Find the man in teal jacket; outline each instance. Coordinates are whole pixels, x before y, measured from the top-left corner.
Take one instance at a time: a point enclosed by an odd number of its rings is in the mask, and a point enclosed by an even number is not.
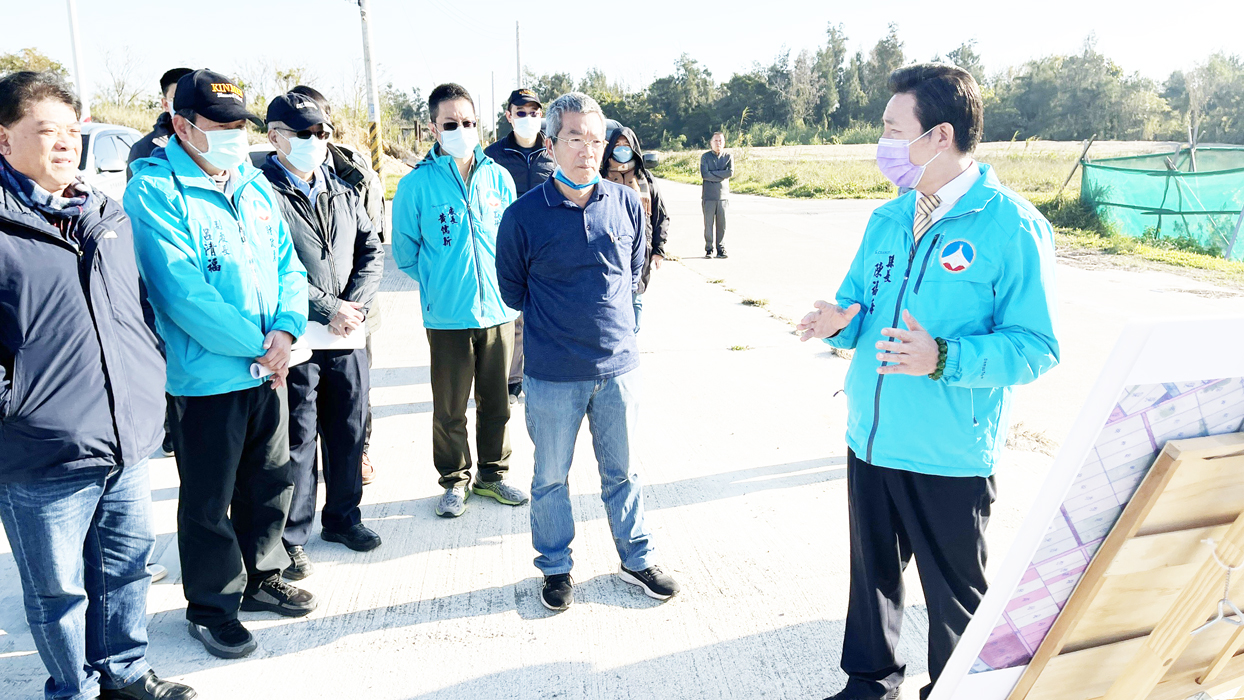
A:
[[[467,90],[453,83],[437,86],[428,97],[431,126],[437,142],[421,163],[400,181],[393,203],[393,255],[400,269],[419,282],[422,316],[430,347],[430,369],[433,398],[433,459],[444,492],[435,510],[442,517],[461,516],[469,493],[488,497],[511,506],[527,502],[528,493],[504,480],[511,452],[507,425],[510,415],[507,386],[517,312],[505,306],[498,290],[495,261],[497,231],[504,211],[515,199],[512,175],[486,155],[478,143],[474,105]],[[478,468],[474,484],[469,492],[471,458],[465,414],[474,381],[477,406],[476,437]]]
[[[242,91],[223,75],[200,69],[180,78],[175,98],[174,136],[165,147],[134,163],[134,175],[125,192],[124,206],[132,222],[139,269],[155,311],[156,329],[165,342],[168,368],[167,392],[175,398],[172,426],[179,476],[178,539],[190,632],[211,654],[224,658],[244,657],[257,647],[252,635],[237,620],[238,609],[270,611],[289,616],[305,615],[315,608],[314,595],[283,583],[280,572],[291,564],[281,540],[293,489],[289,468],[287,392],[285,386],[292,342],[304,332],[308,306],[306,276],[266,179],[247,162],[246,120],[260,120],[246,110]]]
[[[848,399],[848,498],[851,539],[851,585],[841,665],[850,680],[834,700],[896,700],[906,669],[896,652],[903,613],[902,572],[914,554],[920,572],[929,618],[929,673],[934,684],[986,590],[984,532],[995,493],[993,474],[1007,436],[1012,386],[1033,381],[1058,363],[1053,235],[1050,225],[1028,202],[1000,184],[994,172],[971,157],[984,126],[979,88],[969,73],[951,66],[924,64],[900,68],[890,76],[891,99],[884,114],[884,133],[878,148],[878,166],[897,186],[915,189],[875,210],[835,304],[822,301],[798,324],[804,339],[821,338],[834,347],[855,350],[844,388]]]

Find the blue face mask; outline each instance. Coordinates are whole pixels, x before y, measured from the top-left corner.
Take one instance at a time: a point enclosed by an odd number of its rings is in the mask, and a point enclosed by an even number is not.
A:
[[[629,163],[632,159],[634,154],[632,148],[625,146],[618,146],[613,150],[612,157],[614,160],[620,163]]]
[[[559,165],[555,171],[554,176],[557,181],[575,190],[583,190],[593,186],[599,183],[601,179],[599,173],[595,173],[592,180],[585,184],[574,183],[566,177]]]

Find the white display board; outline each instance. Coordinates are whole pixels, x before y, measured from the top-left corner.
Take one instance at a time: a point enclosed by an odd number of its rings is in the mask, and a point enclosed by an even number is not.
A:
[[[1132,324],[1125,327],[1067,437],[1042,488],[987,593],[944,670],[929,700],[1004,700],[1013,689],[1094,555],[1167,441],[1242,431],[1244,427],[1244,317]]]

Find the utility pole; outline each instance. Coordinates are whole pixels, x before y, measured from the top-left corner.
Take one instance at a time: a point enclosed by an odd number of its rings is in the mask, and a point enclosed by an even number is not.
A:
[[[523,86],[522,66],[521,57],[521,42],[520,25],[518,21],[516,21],[516,89],[521,89]]]
[[[381,144],[379,132],[380,113],[378,91],[376,83],[374,66],[372,58],[372,43],[369,28],[369,0],[358,0],[361,18],[364,56],[364,64],[368,97],[369,126],[368,143],[372,157],[372,168],[379,175],[381,168]]]
[[[490,105],[487,113],[490,115],[490,130],[492,133],[492,140],[496,141],[496,135],[497,131],[496,127],[497,119],[495,111],[496,104],[495,99],[495,71],[491,71],[491,84]]]
[[[82,105],[81,120],[85,122],[91,119],[89,101],[86,91],[83,74],[81,67],[81,50],[78,29],[76,0],[67,0],[69,17],[72,51],[73,77],[74,85]]]

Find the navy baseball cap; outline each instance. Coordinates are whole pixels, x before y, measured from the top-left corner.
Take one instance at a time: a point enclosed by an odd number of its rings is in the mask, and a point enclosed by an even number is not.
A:
[[[259,126],[263,126],[264,122],[246,109],[244,92],[234,82],[224,75],[205,69],[191,71],[179,79],[174,100],[174,111],[188,109],[215,122],[226,123],[247,119]]]
[[[290,129],[294,131],[302,131],[318,124],[325,125],[332,129],[331,123],[315,101],[306,95],[295,93],[287,93],[273,99],[268,106],[266,116],[266,122],[282,122]]]
[[[530,103],[534,103],[542,106],[542,103],[538,96],[533,90],[526,88],[522,88],[513,91],[510,95],[508,101],[508,105],[521,106]]]

